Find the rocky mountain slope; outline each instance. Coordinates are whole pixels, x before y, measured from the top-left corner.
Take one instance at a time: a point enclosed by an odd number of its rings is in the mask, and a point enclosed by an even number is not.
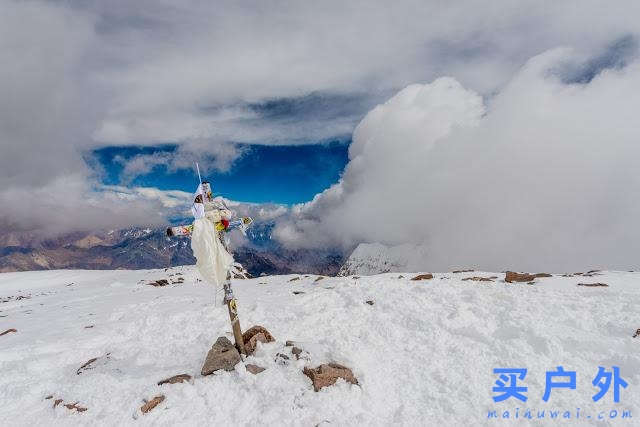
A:
[[[138,269],[161,268],[195,263],[190,247],[189,238],[181,237],[167,238],[164,228],[133,228],[122,230],[114,230],[106,232],[73,233],[46,240],[39,240],[30,234],[8,233],[0,236],[0,272],[58,269]],[[343,260],[341,253],[328,250],[288,250],[270,239],[271,223],[258,223],[249,230],[247,237],[234,241],[234,257],[253,275],[303,272],[330,275],[336,274]]]

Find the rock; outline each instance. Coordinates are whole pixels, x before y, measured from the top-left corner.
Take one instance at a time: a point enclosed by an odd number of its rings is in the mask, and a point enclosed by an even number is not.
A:
[[[536,278],[544,278],[553,277],[553,275],[548,273],[537,273],[533,275]]]
[[[320,276],[318,277],[313,281],[316,282],[317,282],[324,279],[325,278],[324,276]]]
[[[63,399],[57,399],[54,401],[53,408],[54,408],[58,406],[59,404],[63,402]]]
[[[526,273],[516,273],[518,272],[507,271],[505,274],[505,280],[507,283],[518,282],[530,282],[534,280],[536,276]]]
[[[303,294],[306,292],[300,291],[293,291],[294,296],[295,295]]]
[[[243,339],[246,351],[248,355],[252,354],[255,350],[257,346],[257,342],[267,343],[275,341],[274,337],[263,326],[255,325],[250,328],[243,333]]]
[[[300,280],[300,277],[295,277],[291,279],[290,278],[289,282],[293,282],[294,281]]]
[[[364,302],[366,302],[366,304],[370,305],[374,305],[374,301],[372,300],[368,300]]]
[[[633,338],[640,337],[640,328],[636,330],[633,336]]]
[[[399,279],[401,279],[405,277],[403,275],[399,275],[398,278]]]
[[[83,364],[77,371],[77,375],[80,375],[84,370],[91,369],[90,366],[93,362],[94,362],[99,358],[92,358]]]
[[[411,279],[412,281],[427,280],[433,279],[433,274],[429,273],[425,274],[421,274],[416,276]]]
[[[245,366],[247,371],[255,375],[265,370],[265,368],[252,364],[248,364]]]
[[[49,395],[44,398],[45,400],[49,400],[53,398],[53,395]]]
[[[93,358],[84,363],[81,367],[79,367],[76,373],[79,375],[85,371],[89,370],[94,369],[93,363],[100,359],[105,358],[104,362],[106,362],[111,359],[110,358],[110,353],[107,353],[105,356]]]
[[[157,385],[169,384],[182,383],[185,381],[189,381],[192,377],[190,375],[186,374],[179,374],[163,380],[162,380],[157,383]]]
[[[494,281],[490,278],[486,277],[472,276],[474,277],[467,277],[462,279],[462,281],[473,281],[486,282],[490,282]]]
[[[299,356],[302,352],[302,349],[299,348],[294,346],[291,351],[293,355]]]
[[[304,367],[303,373],[311,379],[316,392],[320,390],[321,388],[335,384],[338,378],[342,378],[349,383],[357,385],[358,382],[350,368],[335,363],[331,363],[327,364],[323,364],[315,368]]]
[[[80,402],[76,402],[71,404],[67,404],[63,405],[68,409],[70,410],[74,410],[74,409],[78,412],[83,412],[87,410],[87,408],[78,406],[78,403]]]
[[[287,340],[285,344],[285,346],[294,346],[294,342],[295,341]]]
[[[578,283],[577,286],[592,287],[607,287],[610,285],[603,283]]]
[[[161,287],[169,285],[169,281],[165,279],[159,279],[159,280],[152,282],[150,282],[147,284],[155,287]]]
[[[165,396],[163,395],[158,395],[153,398],[149,401],[145,402],[145,404],[141,406],[141,410],[143,414],[145,414],[152,410],[159,404],[165,400]]]
[[[201,373],[204,376],[209,375],[221,369],[228,371],[234,370],[235,365],[241,361],[241,358],[239,353],[235,346],[225,337],[219,337],[207,354]]]
[[[87,325],[89,326],[85,326],[84,329],[89,329],[94,328],[94,325]]]
[[[464,270],[455,270],[451,272],[453,273],[462,273],[473,272],[476,270],[471,269],[468,269]]]
[[[17,331],[16,329],[12,328],[5,330],[4,332],[0,333],[0,337],[1,336],[11,333],[16,333]]]

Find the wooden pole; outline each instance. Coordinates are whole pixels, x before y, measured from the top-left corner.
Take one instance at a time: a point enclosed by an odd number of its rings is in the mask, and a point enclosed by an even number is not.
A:
[[[227,279],[227,283],[224,285],[225,295],[225,301],[227,305],[236,347],[241,355],[246,355],[246,351],[244,345],[240,323],[237,313],[237,302],[233,294],[231,287],[231,283],[230,279]]]

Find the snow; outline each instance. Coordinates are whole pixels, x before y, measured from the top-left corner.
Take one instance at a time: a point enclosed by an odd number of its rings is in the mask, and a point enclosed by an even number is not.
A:
[[[18,331],[0,337],[0,418],[4,425],[319,425],[469,425],[498,424],[502,420],[487,420],[488,410],[509,410],[542,409],[579,410],[583,419],[571,421],[580,425],[603,424],[585,416],[615,409],[640,413],[640,338],[631,337],[640,324],[640,273],[604,272],[595,276],[536,278],[534,285],[503,283],[501,273],[435,273],[433,280],[411,281],[412,274],[392,273],[359,278],[345,277],[317,279],[315,275],[269,276],[234,282],[242,327],[259,324],[269,329],[278,341],[263,345],[246,362],[268,368],[254,377],[240,363],[234,371],[203,377],[199,373],[208,350],[219,335],[232,338],[226,307],[213,305],[213,289],[199,281],[191,266],[161,270],[117,271],[49,271],[0,274],[0,332],[13,327]],[[493,402],[494,368],[527,368],[528,402]],[[306,364],[313,366],[332,360],[352,368],[359,386],[341,381],[316,393],[301,368]],[[613,404],[611,391],[597,403],[590,399],[597,390],[590,384],[600,365],[609,368],[618,366],[629,387],[621,390],[620,404]],[[553,389],[549,403],[542,402],[546,372],[560,366],[577,372],[577,390]],[[294,340],[311,354],[311,361],[292,359],[287,366],[275,363],[275,354],[286,352],[285,340]],[[158,386],[158,381],[183,372],[195,377],[188,383]],[[139,412],[144,400],[162,394],[167,398],[148,414]],[[160,287],[147,286],[149,280],[184,278],[184,283]],[[60,405],[53,409],[55,398],[89,409],[81,414]],[[462,281],[469,276],[498,277],[495,282]],[[94,357],[100,357],[89,370],[76,374],[79,367]],[[576,283],[606,282],[610,287],[583,288]],[[519,418],[518,425],[539,425],[540,421]],[[632,425],[634,421],[617,419],[610,422]],[[542,424],[560,423],[547,419]]]

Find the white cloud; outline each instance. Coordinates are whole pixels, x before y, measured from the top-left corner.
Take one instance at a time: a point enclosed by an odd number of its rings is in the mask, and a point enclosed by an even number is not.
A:
[[[243,142],[266,144],[298,143],[350,134],[365,105],[407,84],[448,74],[485,97],[499,90],[528,57],[559,45],[570,45],[588,53],[621,36],[638,33],[639,2],[623,1],[603,7],[600,1],[552,2],[493,2],[480,5],[476,2],[349,2],[295,3],[265,2],[248,4],[232,1],[203,2],[198,0],[179,2],[139,0],[133,5],[129,0],[68,2],[22,1],[4,0],[0,17],[0,195],[3,200],[69,180],[76,182],[65,190],[79,192],[67,198],[83,205],[100,178],[83,160],[89,151],[107,145],[155,145],[168,142],[179,144],[178,157],[166,160],[172,168],[191,167],[193,157],[211,159],[207,167],[226,170],[241,153],[232,143]],[[283,98],[299,99],[313,93],[335,98],[325,110],[349,97],[363,97],[363,102],[335,115],[285,113],[276,119],[252,107]],[[31,217],[33,229],[52,229],[39,216],[23,216],[13,207],[0,207],[0,218],[29,228],[26,219]],[[160,162],[153,157],[136,159],[125,171],[128,179]],[[60,233],[90,222],[72,216],[79,209],[67,209],[68,220],[58,222]],[[96,227],[103,218],[96,214]]]
[[[640,91],[640,63],[634,62],[621,69],[604,70],[587,84],[565,84],[557,73],[561,65],[583,59],[569,49],[556,49],[532,58],[484,108],[478,96],[451,79],[439,79],[428,85],[411,85],[369,113],[357,127],[343,180],[308,204],[296,207],[297,220],[281,224],[275,235],[292,246],[353,245],[360,242],[380,242],[393,245],[407,242],[424,245],[429,249],[422,268],[440,270],[471,265],[490,270],[506,269],[573,271],[589,267],[626,268],[637,266],[640,243],[640,176],[637,171],[637,161],[640,157],[640,133],[635,116],[640,109],[640,98],[631,95]]]

